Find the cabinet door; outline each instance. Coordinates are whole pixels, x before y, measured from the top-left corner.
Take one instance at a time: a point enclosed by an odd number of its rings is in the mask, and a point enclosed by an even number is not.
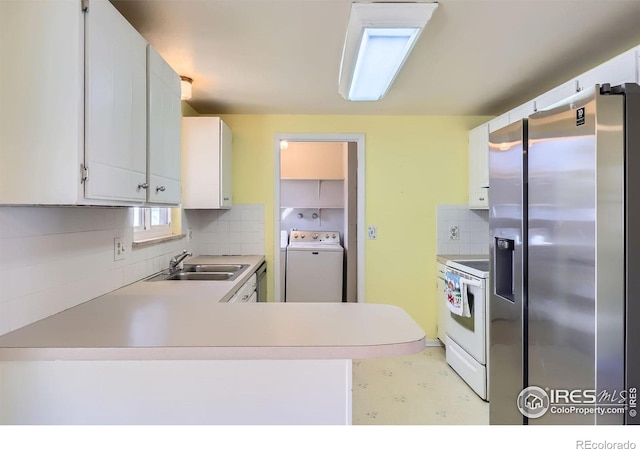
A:
[[[184,117],[182,121],[182,162],[183,170],[182,175],[183,185],[182,206],[186,209],[213,209],[230,208],[232,204],[231,183],[231,170],[232,140],[231,131],[225,123],[218,117]]]
[[[90,0],[85,19],[85,55],[85,163],[89,171],[85,187],[85,197],[93,199],[107,199],[142,202],[146,199],[146,134],[147,130],[146,109],[146,42],[107,0]]]
[[[511,110],[509,114],[510,123],[514,123],[519,120],[527,118],[536,111],[536,103],[532,100],[517,107]]]
[[[510,124],[510,116],[508,112],[507,112],[489,121],[488,126],[488,132],[492,132]]]
[[[84,23],[80,2],[30,0],[0,1],[0,204],[75,204],[81,190],[79,166],[83,157],[83,115],[84,75],[82,38]]]
[[[637,82],[636,59],[636,50],[632,49],[606,62],[583,74],[578,77],[578,85],[581,90],[591,87],[597,84],[609,83],[613,86],[629,82],[630,83]]]
[[[180,140],[181,118],[180,77],[164,60],[150,44],[147,48],[148,104],[148,146],[147,201],[152,203],[171,204],[179,205],[181,198],[181,155]]]
[[[438,320],[437,325],[437,335],[442,344],[445,344],[446,340],[446,321],[447,313],[449,313],[445,303],[446,298],[445,291],[445,282],[444,278],[445,274],[445,265],[441,263],[437,263],[437,292],[436,296],[437,300]]]
[[[469,131],[469,208],[488,208],[488,187],[489,183],[488,168],[488,124],[485,123]]]
[[[220,122],[221,142],[221,156],[220,165],[221,169],[220,174],[220,188],[221,194],[220,196],[221,208],[231,208],[233,203],[232,192],[232,133],[229,127],[221,120]]]
[[[249,302],[249,300],[251,296],[255,291],[252,287],[249,282],[245,282],[242,287],[240,287],[237,294],[240,302]]]
[[[578,92],[578,79],[572,79],[545,93],[536,98],[535,102],[536,106],[536,110],[540,111],[551,107],[557,103],[562,101]]]

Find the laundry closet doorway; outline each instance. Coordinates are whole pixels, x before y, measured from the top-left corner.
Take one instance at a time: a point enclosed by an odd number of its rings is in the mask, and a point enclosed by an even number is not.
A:
[[[325,231],[339,231],[344,250],[342,299],[346,302],[364,302],[364,134],[277,134],[275,138],[274,233],[274,302],[285,301],[286,289],[286,247],[292,230]],[[286,236],[286,242],[282,238],[283,230]]]

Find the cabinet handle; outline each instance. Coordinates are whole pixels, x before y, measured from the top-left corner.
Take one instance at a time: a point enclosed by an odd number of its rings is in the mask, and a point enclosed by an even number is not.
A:
[[[228,201],[231,199],[228,197],[224,197],[223,199],[224,201]]]
[[[479,199],[480,201],[484,201],[486,199],[484,197],[480,197]]]
[[[164,192],[165,190],[165,186],[160,186],[156,187],[156,192]]]
[[[147,189],[148,187],[148,183],[142,183],[138,184],[138,189]]]

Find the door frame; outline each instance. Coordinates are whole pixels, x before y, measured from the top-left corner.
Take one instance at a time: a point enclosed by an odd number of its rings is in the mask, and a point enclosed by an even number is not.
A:
[[[365,134],[342,134],[294,133],[277,133],[274,137],[274,302],[280,302],[280,292],[284,286],[280,285],[280,189],[280,158],[281,154],[280,141],[285,140],[295,142],[354,142],[357,146],[357,255],[357,303],[365,302],[365,189]]]

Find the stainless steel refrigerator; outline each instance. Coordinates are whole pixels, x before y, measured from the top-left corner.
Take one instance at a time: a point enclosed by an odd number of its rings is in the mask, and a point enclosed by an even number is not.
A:
[[[491,282],[490,287],[490,424],[640,424],[636,411],[636,389],[640,385],[640,286],[640,89],[635,83],[614,87],[603,85],[587,89],[550,108],[490,134],[489,154],[490,184]]]

